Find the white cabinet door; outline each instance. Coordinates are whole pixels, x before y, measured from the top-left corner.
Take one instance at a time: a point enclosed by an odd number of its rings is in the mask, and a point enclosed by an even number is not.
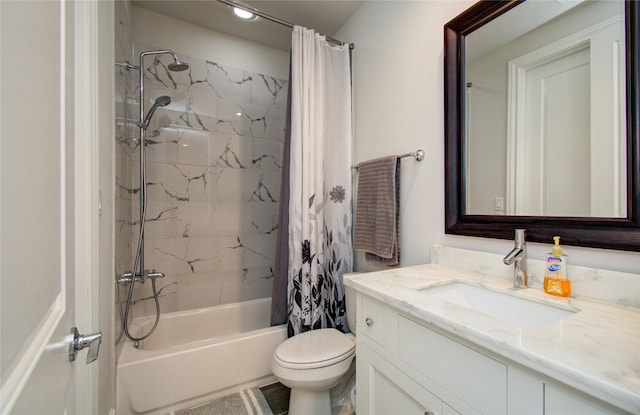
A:
[[[423,415],[429,413],[440,414],[442,406],[440,399],[422,387],[383,358],[371,350],[367,346],[363,346],[359,351],[357,363],[357,404],[358,412],[373,415]]]
[[[461,415],[460,413],[456,411],[448,405],[447,404],[443,402],[442,405],[442,415]]]
[[[545,382],[544,389],[544,415],[607,415],[608,413],[603,410],[598,408],[555,386]]]

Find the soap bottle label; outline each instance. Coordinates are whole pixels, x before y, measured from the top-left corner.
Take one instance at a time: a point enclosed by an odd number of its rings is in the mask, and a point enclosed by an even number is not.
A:
[[[562,258],[558,257],[549,257],[547,260],[547,269],[546,276],[551,277],[562,277]]]

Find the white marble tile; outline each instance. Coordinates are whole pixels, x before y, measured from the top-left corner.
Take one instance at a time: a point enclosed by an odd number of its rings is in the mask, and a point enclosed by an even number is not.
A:
[[[165,201],[169,200],[184,201],[205,201],[212,200],[212,196],[215,190],[211,168],[207,166],[187,165],[147,162],[148,198],[151,201]]]
[[[279,204],[277,203],[272,203],[252,202],[244,205],[244,210],[245,218],[243,221],[241,231],[245,234],[254,233],[266,235],[267,234],[273,234],[277,236]]]
[[[281,140],[254,138],[254,145],[251,160],[252,167],[261,170],[280,170],[282,167],[283,144]]]
[[[280,195],[280,176],[279,172],[265,171],[265,172],[253,170],[225,168],[214,168],[215,174],[215,190],[216,200],[226,202],[261,202],[270,203],[277,202]]]
[[[145,223],[145,240],[157,238],[163,238],[178,237],[180,232],[179,228],[180,226],[179,222],[177,201],[171,200],[165,201],[157,201],[148,205]]]
[[[154,268],[158,269],[167,274],[180,274],[210,271],[215,269],[216,265],[220,262],[221,252],[224,246],[232,244],[235,242],[232,238],[202,238],[192,237],[190,238],[176,238],[154,239],[146,241],[146,258],[147,264],[154,264]]]
[[[244,255],[242,259],[242,268],[251,268],[273,266],[274,263],[277,234],[261,235],[255,234],[239,235],[239,243],[241,243],[244,249]]]
[[[216,63],[211,61],[206,62],[208,72],[207,77],[208,84],[217,96],[222,99],[240,102],[246,101],[251,96],[251,88],[253,80],[253,74],[243,70]]]
[[[146,146],[148,193],[145,263],[146,268],[154,268],[167,274],[164,280],[163,311],[173,311],[270,296],[280,185],[287,87],[286,81],[186,55],[176,50],[180,59],[190,63],[190,70],[177,73],[169,71],[170,55],[145,58],[145,103],[147,110],[157,97],[168,94],[172,101],[168,106],[158,108],[148,128]],[[129,199],[129,218],[123,221],[121,233],[137,234],[139,227],[138,213],[139,183],[137,166],[132,168],[139,158],[138,129],[131,121],[122,120],[118,141],[124,161],[117,186],[121,196]],[[138,119],[137,79],[129,76],[130,90],[121,94],[122,111],[128,110],[128,117]],[[147,299],[140,302],[136,315],[155,312]],[[135,57],[140,51],[159,49],[154,46],[136,44],[134,50]],[[131,248],[131,243],[122,245],[122,252]]]
[[[215,227],[215,219],[217,215],[216,211],[217,207],[213,202],[205,201],[191,201],[187,202],[177,202],[177,212],[178,224],[176,237],[197,237],[216,236]]]
[[[215,131],[226,133],[230,133],[255,137],[279,139],[283,138],[285,111],[276,107],[255,104],[241,103],[225,100],[220,100],[218,108],[218,124]]]
[[[155,315],[156,311],[153,293],[153,285],[150,279],[143,283],[137,283],[135,286],[133,308],[133,317],[139,317],[149,315]],[[178,285],[175,276],[168,275],[163,278],[156,278],[156,291],[158,294],[158,298],[161,313],[177,311],[175,304]],[[125,295],[122,299],[126,299],[127,286],[124,291]]]
[[[209,153],[212,146],[212,141],[213,133],[199,130],[181,129],[177,129],[175,133],[176,139],[176,143],[178,147],[178,163],[182,164],[201,165],[211,165],[211,161]]]
[[[166,129],[161,129],[150,132],[146,137],[145,157],[147,162],[168,163],[176,164],[178,161],[178,142],[179,136],[176,129]],[[139,163],[140,155],[139,150],[137,150],[133,157],[135,163]]]
[[[253,74],[252,78],[251,102],[256,104],[269,105],[273,105],[281,109],[285,108],[286,104],[288,89],[288,81],[279,79],[273,77],[260,74]]]
[[[244,169],[252,167],[252,154],[251,147],[253,143],[251,138],[231,133],[214,133],[212,136],[212,144],[210,148],[210,158],[212,167],[227,168],[233,168]]]

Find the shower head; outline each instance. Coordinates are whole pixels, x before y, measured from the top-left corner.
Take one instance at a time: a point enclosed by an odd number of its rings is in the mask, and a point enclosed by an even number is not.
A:
[[[168,67],[169,70],[176,72],[187,70],[189,68],[189,64],[185,62],[179,60],[178,56],[174,53],[170,52],[174,60],[174,62],[169,64]]]
[[[189,64],[185,62],[179,60],[178,56],[173,51],[169,50],[151,50],[149,51],[144,51],[140,53],[140,63],[139,67],[143,69],[143,60],[145,56],[154,55],[168,54],[172,56],[174,62],[167,65],[167,68],[172,71],[183,71],[189,69]]]
[[[171,103],[171,98],[172,97],[164,95],[166,96],[161,96],[155,99],[153,107],[162,106],[162,107],[166,106]]]
[[[179,61],[175,55],[174,57],[174,62],[168,65],[168,69],[175,72],[184,71],[188,69],[189,69],[189,64],[185,62]]]
[[[145,130],[147,129],[150,121],[157,108],[161,106],[164,107],[171,103],[171,98],[167,95],[163,96],[157,97],[152,106],[149,110],[146,116],[142,122],[138,122],[137,125]]]

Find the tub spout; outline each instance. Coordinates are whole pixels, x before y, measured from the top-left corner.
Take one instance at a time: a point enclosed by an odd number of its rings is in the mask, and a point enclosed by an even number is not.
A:
[[[507,254],[504,258],[503,261],[505,265],[510,265],[514,264],[514,283],[513,281],[514,288],[527,288],[527,277],[526,262],[527,258],[526,254],[525,229],[516,229],[515,234],[515,246],[512,251]]]

